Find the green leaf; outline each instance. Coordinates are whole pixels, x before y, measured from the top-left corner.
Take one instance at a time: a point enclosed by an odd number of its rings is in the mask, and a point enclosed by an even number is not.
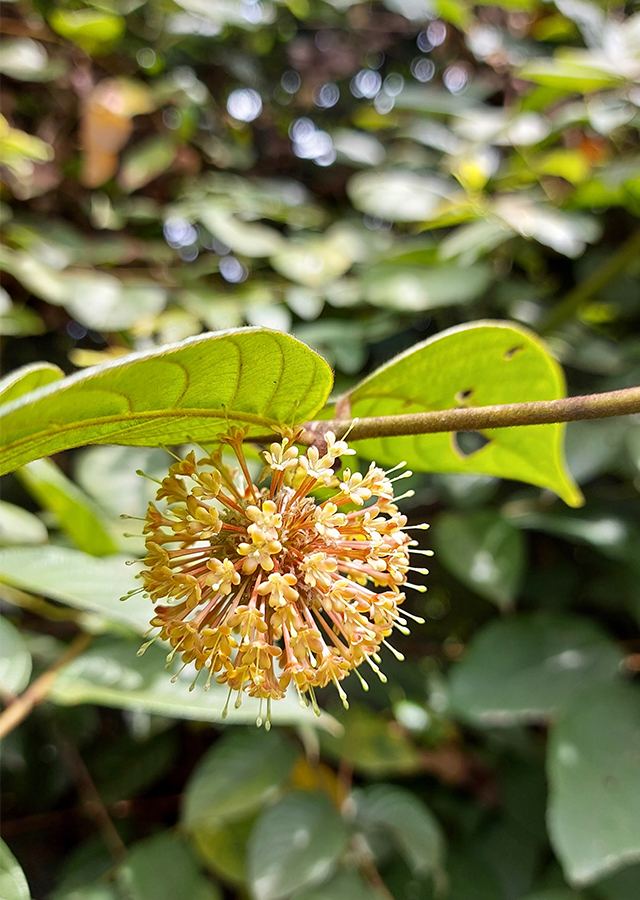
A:
[[[18,368],[0,380],[0,403],[8,403],[21,397],[25,394],[38,388],[58,380],[64,376],[64,372],[56,365],[45,362],[38,362]]]
[[[134,844],[129,851],[125,862],[118,867],[116,879],[127,900],[175,900],[182,897],[192,900],[220,900],[221,894],[218,888],[203,875],[185,843],[178,835],[165,831],[152,837]]]
[[[518,77],[537,84],[558,89],[569,92],[588,93],[613,87],[624,82],[621,76],[605,69],[568,58],[558,58],[554,59],[536,59],[529,62],[519,70]]]
[[[58,892],[54,895],[53,900],[121,900],[121,895],[114,886],[99,882],[92,884],[87,884],[79,885],[67,891]]]
[[[209,442],[217,432],[231,425],[247,425],[255,435],[275,425],[303,421],[314,415],[325,403],[332,384],[331,370],[323,359],[289,335],[267,330],[251,328],[202,336],[147,352],[133,354],[121,360],[75,374],[1,408],[2,448],[0,475],[32,460],[82,444],[101,443],[147,446],[198,441]]]
[[[435,176],[425,176],[411,171],[399,170],[369,171],[353,176],[348,183],[347,190],[350,198],[355,208],[369,215],[393,222],[418,222],[433,218],[439,208],[448,198],[455,187]]]
[[[0,687],[4,691],[14,694],[22,692],[29,682],[32,669],[32,658],[22,635],[9,620],[0,615],[0,645],[2,652],[0,659]]]
[[[503,900],[505,895],[496,872],[482,857],[474,845],[467,846],[463,844],[461,848],[454,849],[449,855],[447,870],[450,884],[449,900]]]
[[[636,900],[640,893],[640,865],[634,865],[616,872],[612,875],[608,876],[597,883],[598,900]]]
[[[22,870],[17,861],[7,846],[4,841],[0,840],[0,897],[4,900],[30,900],[30,891],[26,879]]]
[[[22,37],[15,38],[4,38],[0,50],[0,73],[14,79],[29,82],[43,82],[52,80],[60,76],[66,70],[63,63],[50,63],[47,53],[42,44],[30,38]]]
[[[171,461],[166,451],[159,448],[149,448],[106,446],[89,447],[82,452],[76,466],[75,475],[82,488],[103,508],[115,516],[123,515],[144,517],[149,502],[155,498],[157,487],[152,478],[162,479],[166,474]],[[137,471],[142,471],[151,478],[141,477]],[[127,530],[131,531],[131,522]]]
[[[51,700],[62,705],[89,703],[180,719],[187,719],[205,722],[224,722],[223,710],[228,696],[228,688],[214,682],[209,693],[197,686],[193,691],[189,690],[194,678],[194,671],[184,670],[173,684],[171,679],[183,665],[177,657],[168,669],[165,664],[166,648],[154,645],[142,656],[137,656],[138,643],[110,638],[100,638],[84,653],[61,671],[49,696]],[[274,724],[296,724],[305,723],[335,730],[335,721],[324,712],[318,720],[310,709],[301,709],[297,698],[289,694],[272,706],[271,719]],[[237,711],[232,705],[226,720],[228,724],[252,724],[256,721],[260,707],[259,700],[247,697]]]
[[[295,746],[279,732],[245,731],[229,733],[218,741],[201,760],[185,788],[181,818],[183,826],[189,830],[216,828],[224,823],[244,818],[277,796],[298,756]]]
[[[17,547],[0,550],[0,581],[26,591],[54,599],[90,614],[143,634],[148,630],[153,608],[149,601],[136,594],[123,603],[120,598],[139,586],[133,570],[126,566],[126,557],[119,555],[99,559],[75,549],[47,545],[43,546]]]
[[[509,517],[514,525],[521,528],[536,530],[564,538],[570,541],[593,547],[609,558],[620,561],[637,562],[640,543],[640,530],[632,519],[620,516],[617,512],[605,507],[598,508],[598,504],[594,503],[586,510],[575,513],[568,511],[557,513],[525,512]]]
[[[595,625],[586,619],[571,615],[558,615],[539,612],[491,622],[475,635],[460,663],[453,669],[450,681],[450,708],[465,718],[483,725],[505,725],[542,721],[562,709],[581,688],[614,681],[623,657],[616,645]]]
[[[357,801],[357,821],[366,831],[381,832],[386,838],[391,840],[413,872],[440,875],[443,863],[444,851],[444,839],[440,825],[420,799],[408,790],[389,785],[377,785],[360,792]]]
[[[279,900],[298,890],[320,883],[331,875],[346,844],[347,836],[346,828],[337,810],[325,795],[309,793],[291,793],[264,812],[256,822],[249,842],[248,861],[249,880],[255,900]]]
[[[339,714],[339,720],[345,731],[339,736],[325,734],[321,736],[323,750],[330,756],[344,764],[351,765],[359,772],[376,777],[383,777],[387,775],[408,775],[419,771],[421,765],[419,752],[410,739],[394,722],[390,722],[380,714],[366,708],[352,705],[348,711]]]
[[[640,860],[640,780],[639,776],[640,692],[631,685],[620,683],[583,692],[555,723],[550,734],[548,750],[549,803],[548,823],[551,840],[568,880],[575,885],[588,884],[624,865]]]
[[[245,884],[247,879],[246,866],[246,849],[249,836],[256,817],[253,815],[244,820],[226,822],[217,828],[197,826],[193,832],[193,839],[195,847],[205,866],[215,874],[234,884]]]
[[[286,246],[286,242],[282,235],[275,229],[260,223],[247,222],[233,216],[229,211],[210,205],[204,205],[200,213],[200,220],[212,234],[217,239],[228,246],[232,251],[244,256],[260,258],[274,254]]]
[[[362,291],[365,300],[374,305],[406,311],[424,310],[468,302],[482,295],[492,281],[493,275],[491,268],[484,262],[462,268],[456,265],[408,266],[381,265],[369,267],[362,280]]]
[[[137,190],[156,178],[170,167],[174,161],[178,150],[175,142],[171,137],[164,135],[162,136],[155,136],[136,145],[124,155],[117,179],[119,185],[125,192],[130,193]]]
[[[149,738],[147,734],[134,736],[127,732],[120,735],[118,740],[106,742],[105,746],[100,748],[99,754],[91,759],[90,771],[103,802],[109,807],[121,800],[129,800],[139,796],[151,787],[170,771],[175,762],[179,748],[176,730],[170,729]]]
[[[48,534],[45,526],[38,517],[19,506],[0,500],[0,546],[27,544],[41,544],[47,541]]]
[[[356,871],[344,869],[339,871],[327,882],[319,886],[295,894],[295,900],[380,900],[381,895]]]
[[[434,546],[438,560],[464,584],[502,609],[510,608],[517,593],[524,573],[526,549],[522,534],[496,511],[485,510],[468,514],[444,513],[437,519],[434,530]]]
[[[552,888],[535,892],[527,895],[523,900],[584,900],[584,895],[575,892],[569,888],[559,887],[561,888]]]
[[[67,534],[80,550],[95,556],[105,556],[117,552],[119,548],[110,531],[109,524],[101,510],[80,488],[67,478],[61,470],[51,461],[46,458],[32,462],[17,470],[16,475],[32,496],[42,507],[54,514],[61,529]]]
[[[56,9],[49,17],[49,24],[56,33],[76,44],[83,49],[91,56],[103,55],[110,52],[120,41],[126,30],[126,24],[124,18],[94,9],[82,9],[68,10]]]
[[[559,398],[564,396],[564,380],[561,369],[539,340],[526,329],[506,323],[486,321],[455,327],[437,335],[396,358],[369,376],[350,392],[351,413],[358,417],[425,412],[467,406],[481,406]],[[443,472],[472,472],[519,480],[552,490],[573,506],[582,504],[582,496],[565,467],[562,451],[563,424],[546,424],[487,430],[483,432],[484,446],[467,448],[458,437],[446,433],[372,439],[358,442],[358,451],[384,464],[395,464],[403,458],[415,470]]]
[[[290,280],[309,287],[315,288],[326,284],[345,274],[351,267],[354,261],[354,255],[348,243],[338,234],[331,236],[313,237],[288,241],[283,248],[271,256],[270,261],[275,270]]]

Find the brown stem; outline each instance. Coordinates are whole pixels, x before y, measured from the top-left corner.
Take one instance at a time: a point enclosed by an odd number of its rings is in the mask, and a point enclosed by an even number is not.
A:
[[[8,734],[27,717],[34,707],[45,700],[55,681],[61,669],[84,651],[93,638],[90,634],[80,634],[72,641],[67,650],[59,659],[44,672],[18,697],[0,714],[0,740]]]
[[[303,444],[315,444],[328,430],[340,437],[350,428],[349,440],[353,441],[381,437],[467,431],[482,431],[499,428],[554,423],[603,418],[640,413],[640,386],[610,392],[551,400],[478,407],[439,410],[420,413],[369,417],[347,420],[310,421],[306,423],[299,439]]]
[[[77,749],[71,740],[65,737],[61,739],[63,752],[77,785],[79,796],[86,816],[94,822],[114,862],[119,863],[127,853],[126,847],[113,823],[110,816],[90,773]]]

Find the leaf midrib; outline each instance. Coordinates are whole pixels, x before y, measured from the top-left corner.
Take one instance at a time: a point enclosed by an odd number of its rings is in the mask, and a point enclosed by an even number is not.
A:
[[[29,434],[4,445],[2,455],[6,457],[26,444],[36,443],[54,432],[56,436],[81,427],[88,428],[104,424],[134,421],[139,424],[158,419],[177,418],[196,418],[230,420],[268,427],[279,425],[277,419],[243,411],[229,410],[226,406],[222,408],[201,408],[167,409],[124,413],[81,420],[63,425],[51,423],[50,428]],[[91,444],[105,441],[111,435],[100,435],[97,440],[82,441]]]

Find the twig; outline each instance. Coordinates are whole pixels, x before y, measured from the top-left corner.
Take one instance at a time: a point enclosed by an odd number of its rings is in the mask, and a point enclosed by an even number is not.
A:
[[[126,854],[127,850],[112,820],[89,771],[76,747],[71,740],[65,737],[60,737],[63,753],[75,779],[83,808],[86,814],[95,824],[114,862],[120,862]]]
[[[333,431],[339,438],[350,428],[349,440],[354,441],[372,438],[437,433],[469,431],[484,431],[499,428],[554,423],[603,418],[640,413],[640,386],[616,391],[544,401],[537,401],[480,407],[470,407],[440,410],[419,413],[369,417],[347,420],[310,421],[304,424],[304,429],[299,439],[303,444],[314,444],[328,431]]]
[[[0,715],[0,740],[8,734],[27,717],[34,707],[46,699],[61,669],[84,651],[92,640],[92,634],[80,634],[73,640],[64,654],[44,672],[17,698]]]

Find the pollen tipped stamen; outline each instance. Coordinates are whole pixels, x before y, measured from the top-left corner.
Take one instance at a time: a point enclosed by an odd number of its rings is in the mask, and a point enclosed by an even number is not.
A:
[[[261,700],[257,721],[270,727],[272,701],[282,697],[289,686],[319,715],[315,689],[333,684],[345,706],[349,705],[342,680],[354,670],[364,690],[369,687],[357,668],[364,660],[384,683],[379,651],[383,645],[399,659],[403,655],[386,641],[393,629],[407,635],[407,619],[422,620],[399,610],[405,585],[423,593],[424,586],[405,584],[408,570],[423,574],[427,571],[410,565],[406,519],[397,509],[392,483],[411,476],[407,470],[389,479],[404,463],[385,472],[372,464],[364,475],[345,468],[335,477],[337,459],[353,451],[328,432],[324,454],[313,446],[300,456],[293,431],[264,453],[271,479],[264,488],[253,483],[242,449],[243,430],[234,429],[220,440],[232,448],[241,467],[232,472],[224,463],[219,449],[197,463],[193,451],[183,460],[177,459],[159,485],[157,499],[164,502],[162,509],[151,503],[145,521],[147,554],[143,561],[142,590],[158,605],[152,623],[171,646],[167,664],[179,653],[185,666],[195,661],[197,672],[190,689],[196,685],[200,671],[206,670],[204,689],[208,691],[214,679],[230,689],[222,715],[227,716],[232,692],[238,709],[245,694]],[[323,485],[333,489],[333,495],[319,503],[308,493]],[[239,489],[233,481],[236,475],[247,483]]]

